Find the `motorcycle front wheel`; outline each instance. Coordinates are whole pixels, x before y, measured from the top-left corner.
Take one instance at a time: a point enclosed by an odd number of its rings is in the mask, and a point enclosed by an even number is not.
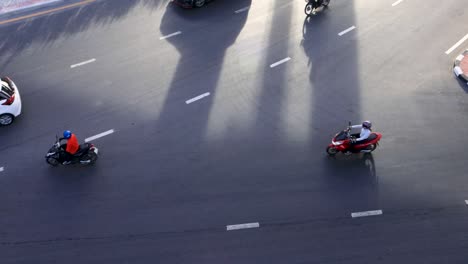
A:
[[[339,151],[335,148],[328,146],[330,147],[327,147],[326,151],[328,155],[333,156],[337,154],[338,152]]]
[[[310,2],[306,4],[305,9],[304,11],[307,16],[311,16],[313,13],[314,8],[313,7],[312,2],[311,4]]]
[[[52,166],[54,166],[54,167],[59,165],[60,163],[57,159],[50,157],[46,159],[46,162]]]

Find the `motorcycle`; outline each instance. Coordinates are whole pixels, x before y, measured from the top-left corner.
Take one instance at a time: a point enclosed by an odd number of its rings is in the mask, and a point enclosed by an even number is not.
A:
[[[351,123],[349,123],[348,128],[336,134],[331,143],[326,149],[327,155],[333,156],[340,152],[347,153],[345,152],[358,153],[370,153],[376,149],[382,136],[382,133],[372,132],[367,139],[357,143],[358,144],[351,145],[353,139],[359,136],[359,134],[351,134]]]
[[[326,7],[329,5],[330,1],[331,0],[305,0],[307,3],[304,10],[306,15],[309,16],[310,16],[316,13],[317,9],[321,7]]]
[[[72,157],[69,164],[74,164],[78,163],[91,165],[95,163],[98,158],[98,148],[93,145],[94,144],[89,143],[81,144],[78,150]],[[56,137],[56,142],[49,150],[45,157],[46,158],[46,162],[52,166],[57,166],[65,161],[65,155],[67,155],[65,152],[66,144],[62,144],[61,140]]]

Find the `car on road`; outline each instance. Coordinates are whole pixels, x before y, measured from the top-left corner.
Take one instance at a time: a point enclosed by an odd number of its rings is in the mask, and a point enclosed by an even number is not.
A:
[[[17,87],[13,81],[8,77],[2,77],[0,80],[0,126],[10,125],[14,120],[17,117],[21,114],[21,108],[22,108],[20,95]]]
[[[172,0],[172,2],[184,8],[189,8],[200,7],[204,6],[207,2],[212,1],[210,0]]]

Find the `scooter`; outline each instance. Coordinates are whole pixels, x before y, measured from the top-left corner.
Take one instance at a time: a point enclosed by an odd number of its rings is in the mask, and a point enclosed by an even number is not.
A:
[[[330,0],[305,0],[306,4],[307,3],[304,10],[306,15],[309,16],[314,15],[318,9],[318,8],[323,7],[325,7],[324,8],[328,6],[330,2]]]
[[[370,153],[376,149],[382,136],[382,133],[372,132],[371,135],[367,139],[362,141],[357,144],[352,145],[352,139],[353,139],[359,136],[359,134],[351,134],[351,123],[349,123],[348,128],[336,134],[331,143],[326,149],[327,155],[333,156],[340,152],[347,153]]]
[[[98,148],[93,145],[94,144],[89,143],[81,144],[78,150],[72,157],[69,164],[74,164],[78,163],[91,165],[95,163],[98,158]],[[56,142],[49,150],[45,157],[47,163],[53,166],[57,166],[65,161],[65,144],[60,143],[60,139],[56,135]]]

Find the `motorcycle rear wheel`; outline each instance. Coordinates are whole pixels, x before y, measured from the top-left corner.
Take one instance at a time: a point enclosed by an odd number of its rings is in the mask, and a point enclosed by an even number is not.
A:
[[[98,155],[96,153],[92,152],[91,152],[87,154],[80,160],[83,161],[87,161],[85,162],[89,161],[88,164],[90,165],[94,164],[97,160],[98,159]]]
[[[331,147],[327,147],[326,151],[328,155],[333,156],[337,154],[338,152],[339,151],[335,148]]]
[[[377,144],[370,144],[372,145],[368,145],[370,146],[368,147],[371,152],[375,150],[377,148]]]
[[[46,162],[50,165],[55,167],[59,165],[60,163],[57,159],[49,157],[49,158],[46,159]]]
[[[198,8],[199,8],[205,5],[206,0],[195,0],[194,2],[194,6]]]

